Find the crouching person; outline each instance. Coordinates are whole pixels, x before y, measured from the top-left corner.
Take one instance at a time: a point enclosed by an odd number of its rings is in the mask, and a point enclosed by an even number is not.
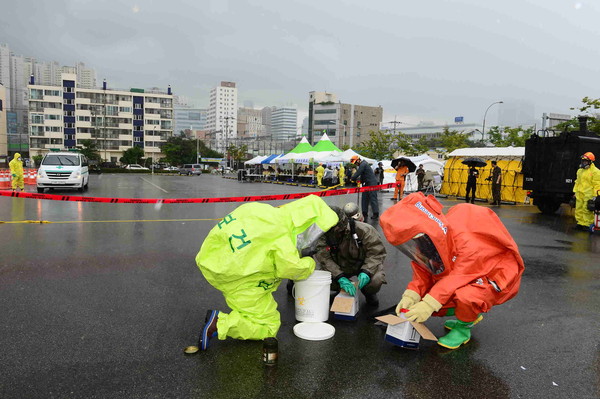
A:
[[[321,269],[332,272],[332,290],[337,291],[341,288],[351,295],[356,295],[356,288],[349,279],[357,275],[358,288],[364,295],[368,305],[377,306],[378,302],[377,294],[381,288],[382,284],[386,283],[383,265],[386,255],[386,251],[381,237],[371,225],[359,221],[362,217],[356,204],[348,204],[345,208],[353,217],[349,217],[345,211],[335,206],[330,207],[337,214],[339,222],[319,239],[314,257]]]
[[[432,196],[425,197],[420,191],[408,196],[396,205],[388,209],[381,217],[380,224],[388,241],[411,259],[413,276],[396,309],[397,314],[402,309],[409,309],[405,316],[410,321],[424,322],[431,316],[456,316],[456,320],[447,320],[444,326],[451,331],[439,339],[438,344],[449,349],[456,349],[471,339],[471,328],[483,318],[481,314],[487,312],[494,306],[508,301],[518,293],[524,266],[516,243],[494,212],[487,208],[469,204],[460,204],[451,208],[445,216],[442,212],[443,206]]]
[[[259,340],[276,336],[281,323],[277,305],[272,295],[277,289],[282,279],[300,280],[308,278],[315,268],[315,261],[309,256],[303,256],[313,251],[318,239],[338,221],[336,213],[319,197],[311,195],[276,208],[263,203],[251,203],[242,205],[223,218],[207,235],[196,258],[197,265],[208,282],[223,293],[228,306],[233,310],[229,313],[213,310],[208,310],[198,346],[205,351],[211,338],[216,337],[223,341],[227,337],[245,340]]]

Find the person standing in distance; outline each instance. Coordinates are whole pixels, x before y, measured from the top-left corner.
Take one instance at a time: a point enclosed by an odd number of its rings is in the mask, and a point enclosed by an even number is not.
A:
[[[424,171],[423,166],[421,163],[415,173],[417,177],[418,185],[418,191],[421,191],[423,188],[424,179],[425,175],[425,169]]]
[[[403,160],[400,160],[396,167],[396,186],[392,200],[402,199],[404,194],[405,181],[406,175],[410,172],[408,167]]]
[[[597,195],[597,191],[600,190],[600,170],[594,164],[595,156],[592,152],[587,152],[581,156],[581,162],[578,169],[577,176],[573,190],[576,201],[575,216],[576,221],[579,228],[587,230],[594,222],[594,215],[592,211],[588,210],[586,202]]]
[[[479,175],[478,171],[473,164],[468,168],[468,178],[467,182],[466,191],[465,202],[474,204],[476,188],[477,179]],[[471,197],[468,196],[471,192]],[[470,197],[470,201],[469,200]]]
[[[359,156],[355,155],[349,160],[353,164],[358,165],[357,171],[352,175],[351,180],[354,181],[360,180],[363,186],[374,186],[378,185],[378,181],[375,176],[373,170],[368,163],[363,161]],[[379,209],[378,204],[377,191],[366,191],[362,193],[362,212],[365,219],[366,220],[368,216],[368,212],[369,204],[371,207],[372,215],[372,219],[379,219]]]
[[[9,166],[11,174],[12,186],[12,190],[15,191],[18,187],[22,191],[24,191],[24,176],[22,159],[20,153],[15,153],[13,160],[9,161]]]
[[[492,175],[485,180],[492,181],[492,201],[491,205],[495,205],[499,206],[501,202],[501,190],[502,176],[502,172],[499,166],[497,166],[497,161],[492,161],[491,163],[493,168],[492,171]]]

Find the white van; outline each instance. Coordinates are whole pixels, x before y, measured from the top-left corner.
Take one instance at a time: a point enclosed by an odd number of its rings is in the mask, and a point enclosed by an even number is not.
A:
[[[45,188],[75,188],[82,192],[88,188],[89,177],[88,168],[88,161],[86,157],[80,153],[74,152],[49,152],[44,157],[38,169],[37,182],[37,189],[38,193],[43,193]]]

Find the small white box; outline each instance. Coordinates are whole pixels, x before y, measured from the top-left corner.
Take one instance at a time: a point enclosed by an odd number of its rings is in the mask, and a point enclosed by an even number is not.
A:
[[[385,340],[398,346],[408,349],[419,349],[420,335],[410,322],[403,322],[394,325],[388,324],[386,332]],[[399,316],[404,320],[404,313]]]
[[[403,313],[401,316],[391,315],[376,317],[376,319],[388,324],[385,337],[385,341],[389,342],[400,347],[410,349],[418,349],[419,347],[420,338],[422,337],[427,340],[437,341],[437,339],[424,324],[405,320]]]
[[[335,298],[332,305],[330,310],[335,313],[333,318],[343,320],[356,320],[356,316],[359,310],[359,303],[358,292],[353,296],[350,295],[343,290],[342,289],[338,295]]]

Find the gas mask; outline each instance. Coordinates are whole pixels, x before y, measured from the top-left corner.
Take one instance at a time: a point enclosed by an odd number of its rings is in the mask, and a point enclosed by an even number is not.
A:
[[[582,160],[581,158],[581,162],[579,166],[580,168],[585,169],[589,168],[591,164],[591,161],[587,159],[583,158]]]
[[[414,262],[424,269],[435,275],[442,273],[445,268],[441,258],[433,242],[428,235],[420,233],[407,242],[397,246],[397,248]]]
[[[296,246],[299,253],[303,256],[309,256],[314,254],[315,249],[318,239],[325,233],[317,224],[313,224],[301,233],[297,235],[297,241]]]

